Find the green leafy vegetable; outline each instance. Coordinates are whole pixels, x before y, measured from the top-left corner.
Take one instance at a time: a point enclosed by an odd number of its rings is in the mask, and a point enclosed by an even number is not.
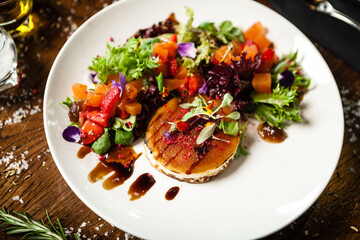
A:
[[[284,107],[280,108],[280,107],[276,105],[262,104],[258,104],[255,110],[255,117],[261,122],[265,121],[266,122],[270,125],[275,127],[282,128],[284,127],[285,121],[294,121],[296,122],[301,121],[301,116],[299,115],[299,111],[297,108],[293,107]]]
[[[104,128],[104,132],[96,141],[92,143],[91,147],[95,153],[102,154],[106,153],[111,146],[111,141],[109,132],[109,128]]]
[[[224,121],[222,118],[218,126],[221,131],[222,129],[224,133],[229,135],[236,136],[239,132],[239,125],[237,121],[230,121],[232,122]]]
[[[231,120],[236,120],[240,119],[240,113],[236,111],[234,112],[233,112],[226,116],[226,118],[233,119]]]
[[[188,109],[192,107],[205,107],[207,105],[205,100],[201,97],[196,96],[193,101],[194,102],[188,103],[184,103],[179,105],[180,107],[184,109]]]
[[[93,59],[92,64],[89,69],[94,71],[98,73],[98,77],[102,82],[99,84],[106,82],[108,77],[110,74],[123,73],[127,80],[129,81],[140,78],[146,69],[152,69],[158,67],[157,63],[158,59],[152,59],[152,48],[148,45],[144,47],[141,47],[141,38],[135,38],[131,37],[125,44],[124,46],[112,47],[108,44],[107,45],[108,50],[103,57],[98,57]]]
[[[296,89],[297,91],[297,87],[287,88],[282,87],[278,84],[271,94],[255,94],[251,95],[252,100],[257,103],[266,103],[274,105],[278,105],[280,107],[287,106],[291,103],[295,101],[294,100],[297,94]]]
[[[196,140],[196,144],[200,145],[201,144],[205,141],[210,137],[211,137],[216,128],[217,124],[213,123],[213,124],[204,127],[199,134]]]
[[[120,145],[119,144],[126,146],[127,145],[131,145],[134,139],[134,136],[132,131],[119,130],[115,130],[115,139],[114,141],[116,145]]]
[[[16,234],[23,235],[22,239],[31,239],[54,240],[68,240],[65,234],[59,219],[57,221],[58,228],[56,228],[50,218],[48,211],[46,211],[46,215],[49,222],[50,226],[46,225],[43,220],[39,221],[34,220],[29,214],[25,213],[23,214],[15,211],[11,212],[4,207],[0,211],[0,221],[4,222],[0,226],[1,227],[8,226],[3,229],[3,231],[10,235]],[[74,233],[73,235],[76,240],[80,240],[80,237]]]
[[[232,41],[233,40],[237,40],[241,42],[244,42],[244,37],[242,31],[238,28],[233,26],[232,22],[230,21],[223,21],[219,26],[219,30],[218,38],[220,39],[226,44]]]
[[[178,42],[194,42],[194,33],[191,31],[192,25],[194,18],[194,11],[190,8],[186,6],[186,15],[188,16],[188,20],[186,25],[185,26],[181,25],[180,28],[178,36]]]
[[[115,118],[115,122],[112,127],[114,130],[118,130],[122,129],[126,131],[132,131],[135,126],[136,122],[136,116],[134,115],[129,115],[131,116],[126,119],[122,119],[117,117]]]
[[[71,98],[68,97],[63,101],[60,103],[68,107],[69,109],[70,107],[72,103],[72,102]]]
[[[246,123],[241,126],[240,135],[240,140],[239,144],[235,153],[235,157],[240,157],[238,156],[244,155],[242,156],[248,155],[248,151],[244,148],[242,144],[243,144],[243,142],[245,134],[245,130],[247,123]]]
[[[163,75],[161,71],[160,74],[156,77],[155,77],[157,81],[159,91],[160,91],[161,94],[163,90]]]

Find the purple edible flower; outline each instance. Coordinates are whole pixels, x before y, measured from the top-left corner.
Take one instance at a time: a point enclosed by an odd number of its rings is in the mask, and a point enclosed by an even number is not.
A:
[[[98,77],[97,75],[99,74],[95,73],[90,73],[90,80],[95,84],[97,84],[101,82],[101,81]]]
[[[197,49],[195,48],[195,44],[192,42],[185,42],[177,44],[178,46],[178,52],[182,57],[186,56],[185,57],[195,58],[196,57],[196,53]]]
[[[169,131],[165,131],[163,134],[166,140],[167,139],[168,140],[170,138],[171,134]]]
[[[78,127],[74,126],[69,126],[63,131],[62,135],[65,140],[71,142],[79,142],[81,134],[80,133],[80,129]]]
[[[120,83],[119,83],[114,80],[112,80],[112,84],[113,84],[112,88],[114,87],[118,87],[120,90],[120,94],[124,91],[126,82],[126,77],[122,74],[124,73],[120,73],[119,76]]]
[[[284,70],[278,77],[279,82],[280,86],[285,87],[290,87],[294,82],[294,78],[295,78],[293,73],[291,72],[293,71],[288,70]]]
[[[207,82],[206,80],[200,88],[199,87],[198,93],[203,94],[207,94],[208,86],[207,87]]]

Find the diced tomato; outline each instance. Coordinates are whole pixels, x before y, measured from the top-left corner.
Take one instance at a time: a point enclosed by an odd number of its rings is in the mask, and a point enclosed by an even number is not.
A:
[[[111,88],[111,89],[104,97],[101,103],[101,111],[110,115],[110,116],[114,116],[116,107],[119,104],[120,100],[120,92],[119,88],[115,87],[113,88]]]
[[[86,100],[87,94],[87,86],[79,83],[76,83],[72,85],[72,89],[74,97],[78,100]]]
[[[84,124],[86,116],[86,112],[85,111],[81,111],[80,113],[79,111],[79,123],[81,127],[83,124]]]
[[[80,133],[81,131],[81,139],[83,143],[84,144],[86,145],[91,143],[93,142],[101,136],[103,132],[103,127],[100,126],[90,120],[86,120],[82,127],[81,128]]]
[[[177,41],[177,34],[173,34],[169,39],[169,41],[172,41],[176,43]]]
[[[261,64],[259,68],[259,71],[262,72],[269,72],[271,68],[274,63],[275,52],[274,51],[272,48],[269,48],[262,54],[261,59]]]
[[[103,95],[95,93],[96,92],[91,92],[89,91],[87,95],[86,101],[86,105],[89,106],[95,107],[99,107],[103,98]]]
[[[169,68],[169,72],[170,76],[175,77],[177,75],[178,71],[178,67],[177,62],[175,58],[171,58],[171,60],[170,58],[168,62]]]
[[[141,105],[141,104],[135,101],[136,102],[127,103],[125,106],[126,112],[130,114],[131,115],[136,115],[141,113],[142,106]]]
[[[192,96],[196,94],[202,83],[202,80],[200,74],[195,74],[189,78],[189,96]]]
[[[86,112],[86,118],[99,125],[103,127],[107,127],[110,117],[107,113],[104,113],[98,110],[94,110],[92,111]]]
[[[116,108],[116,115],[122,119],[125,119],[129,117],[131,115],[129,114],[125,111],[120,110],[120,108]]]
[[[252,81],[252,85],[257,93],[261,93],[270,94],[271,92],[271,74],[269,73],[255,73],[254,77]]]
[[[189,85],[189,81],[190,77],[187,77],[186,80],[186,82],[178,87],[177,90],[180,94],[184,94],[188,92]]]

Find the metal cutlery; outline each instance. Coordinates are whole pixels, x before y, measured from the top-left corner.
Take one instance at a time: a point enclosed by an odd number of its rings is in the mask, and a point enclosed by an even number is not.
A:
[[[309,7],[313,10],[329,15],[342,21],[350,25],[360,31],[360,24],[356,21],[350,17],[343,13],[335,9],[328,1],[324,0],[305,0]]]

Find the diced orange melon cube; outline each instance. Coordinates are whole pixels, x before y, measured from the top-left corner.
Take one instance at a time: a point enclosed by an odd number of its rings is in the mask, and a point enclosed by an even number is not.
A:
[[[136,115],[141,113],[141,111],[142,107],[140,103],[136,102],[130,102],[132,103],[127,103],[125,106],[125,108],[126,112],[132,115]]]
[[[132,81],[128,83],[127,84],[131,85],[137,89],[139,91],[142,89],[143,85],[143,81],[142,79],[138,79],[133,81]]]
[[[241,54],[242,48],[242,44],[241,42],[236,40],[232,40],[231,42],[233,46],[233,55],[236,56],[240,56]]]
[[[263,52],[268,48],[270,47],[271,43],[272,42],[268,40],[264,34],[259,34],[254,40],[255,43],[258,47],[261,52]]]
[[[254,58],[259,51],[258,50],[257,46],[254,44],[250,44],[252,45],[248,45],[244,46],[243,50],[241,51],[244,52],[246,51],[247,53],[246,58],[252,58],[250,59],[254,60]]]
[[[262,24],[261,22],[255,22],[250,28],[244,32],[244,35],[246,40],[250,40],[254,41],[257,36],[265,33],[265,29]]]
[[[95,107],[99,107],[101,104],[102,98],[103,100],[103,96],[102,94],[98,94],[94,92],[90,92],[90,90],[87,95],[86,101],[86,105],[89,106]]]
[[[72,89],[74,96],[77,100],[86,100],[87,96],[87,86],[79,83],[76,83],[72,85]]]
[[[255,73],[255,74],[252,81],[252,85],[257,93],[271,94],[271,74],[269,73]]]
[[[110,91],[111,87],[110,85],[102,84],[96,84],[95,87],[95,93],[98,94],[104,95],[108,92]]]
[[[184,78],[180,80],[181,79],[164,79],[164,84],[165,88],[169,91],[171,91],[178,88],[179,87],[187,82],[187,77]]]

